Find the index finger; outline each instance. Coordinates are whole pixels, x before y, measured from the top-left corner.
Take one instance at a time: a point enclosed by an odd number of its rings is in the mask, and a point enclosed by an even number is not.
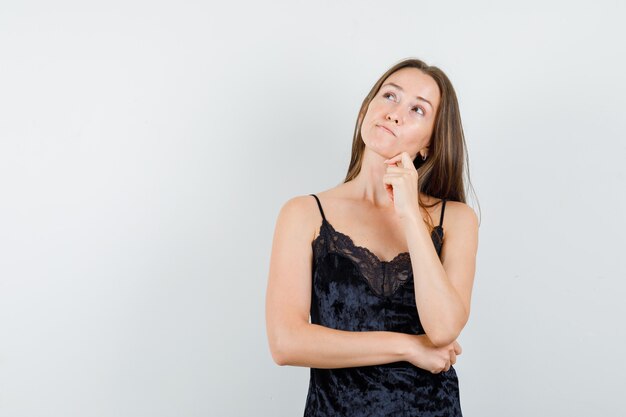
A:
[[[390,164],[395,164],[400,163],[401,167],[406,167],[413,166],[413,164],[408,153],[405,151],[398,154],[391,158],[384,161],[385,163]]]
[[[402,164],[404,168],[414,167],[413,161],[411,159],[408,153],[409,152],[402,152],[401,155],[402,160]]]

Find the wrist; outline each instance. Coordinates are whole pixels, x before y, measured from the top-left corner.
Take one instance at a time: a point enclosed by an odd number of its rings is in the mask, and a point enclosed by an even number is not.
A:
[[[409,359],[414,358],[421,348],[421,337],[417,335],[407,334],[403,333],[399,333],[400,337],[399,336],[398,346],[397,344],[399,360],[402,361],[409,361]]]
[[[418,209],[414,210],[412,210],[407,213],[403,216],[402,216],[401,220],[406,223],[410,223],[417,224],[417,220],[421,217],[420,213]]]
[[[422,229],[428,231],[425,223],[421,216],[420,210],[416,210],[402,218],[402,222],[405,230],[413,235],[417,229]]]

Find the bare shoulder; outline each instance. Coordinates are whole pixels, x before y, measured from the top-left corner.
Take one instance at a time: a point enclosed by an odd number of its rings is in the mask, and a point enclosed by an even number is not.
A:
[[[321,217],[317,211],[315,197],[308,195],[301,195],[290,198],[284,202],[277,217],[270,259],[269,272],[266,294],[266,317],[267,331],[272,355],[277,364],[285,364],[290,351],[290,343],[284,341],[290,339],[295,327],[309,322],[312,288],[312,274],[313,252],[311,245],[317,220]]]
[[[448,200],[446,203],[444,217],[444,230],[455,234],[460,233],[469,234],[477,232],[479,225],[478,217],[474,209],[465,203],[457,201]]]
[[[278,229],[286,231],[301,236],[305,236],[311,240],[314,238],[321,222],[321,215],[315,199],[312,195],[300,195],[289,198],[282,206],[278,216],[277,223]]]

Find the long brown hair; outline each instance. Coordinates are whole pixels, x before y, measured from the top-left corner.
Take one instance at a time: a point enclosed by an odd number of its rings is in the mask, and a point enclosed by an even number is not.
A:
[[[388,77],[397,70],[407,67],[417,68],[435,80],[441,93],[440,103],[436,113],[427,159],[422,161],[419,152],[413,162],[418,173],[418,195],[419,205],[423,207],[431,207],[438,203],[426,206],[419,196],[419,192],[441,199],[451,200],[466,203],[465,185],[462,170],[467,169],[466,175],[469,185],[469,166],[466,147],[458,102],[455,91],[450,80],[439,67],[427,65],[424,61],[414,58],[408,58],[397,63],[387,70],[376,82],[364,100],[358,115],[353,138],[351,160],[344,183],[353,179],[360,173],[365,146],[361,134],[361,126],[370,103],[378,93],[381,86]]]

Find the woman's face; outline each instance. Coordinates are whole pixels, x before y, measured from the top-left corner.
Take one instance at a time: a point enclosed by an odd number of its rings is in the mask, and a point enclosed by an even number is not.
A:
[[[387,159],[405,151],[414,159],[419,151],[426,154],[435,121],[435,114],[440,102],[440,92],[437,84],[432,77],[415,68],[405,67],[391,74],[383,83],[380,89],[369,105],[361,127],[361,135],[366,146]],[[382,127],[388,128],[391,132]]]

